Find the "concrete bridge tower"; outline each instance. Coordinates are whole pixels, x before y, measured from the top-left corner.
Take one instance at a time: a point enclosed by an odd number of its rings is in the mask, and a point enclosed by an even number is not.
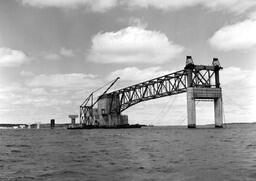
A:
[[[217,58],[214,58],[211,66],[194,65],[193,60],[191,56],[187,56],[185,69],[187,73],[187,112],[188,128],[196,128],[196,106],[195,101],[205,99],[209,100],[209,99],[214,101],[214,108],[215,128],[222,128],[223,124],[223,120],[222,97],[222,91],[220,86],[219,77],[219,70],[222,69],[219,62]]]

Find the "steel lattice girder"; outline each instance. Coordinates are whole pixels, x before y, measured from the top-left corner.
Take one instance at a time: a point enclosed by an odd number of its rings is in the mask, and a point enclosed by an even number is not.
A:
[[[120,103],[120,107],[119,110],[112,110],[112,112],[118,112],[120,113],[130,107],[140,102],[158,98],[182,93],[187,91],[187,70],[185,69],[153,79],[137,84],[115,91],[107,94],[114,96],[118,94]],[[207,87],[207,88],[216,86],[214,76],[215,67],[211,66],[195,65],[192,71],[192,86],[195,87]]]
[[[91,120],[92,120],[93,115],[92,111],[93,113],[93,108],[90,106],[84,106],[82,107],[81,105],[80,110],[80,118],[81,122],[87,125],[91,125],[92,124]]]

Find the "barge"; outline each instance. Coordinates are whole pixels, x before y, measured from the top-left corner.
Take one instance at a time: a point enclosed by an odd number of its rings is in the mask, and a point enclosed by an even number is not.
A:
[[[144,125],[136,124],[135,124],[129,125],[131,124],[121,125],[114,125],[116,126],[112,125],[111,126],[101,125],[103,126],[95,125],[90,125],[80,124],[82,125],[78,124],[80,125],[70,125],[66,128],[69,129],[120,129],[135,128],[140,128]]]

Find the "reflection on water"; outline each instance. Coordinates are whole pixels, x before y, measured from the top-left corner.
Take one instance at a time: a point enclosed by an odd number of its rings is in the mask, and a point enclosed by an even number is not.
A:
[[[33,129],[11,130],[0,130],[0,180],[40,180],[61,180],[145,180],[193,180],[197,181],[214,180],[256,180],[256,124],[241,124],[239,125],[230,125],[224,129],[192,129],[169,127],[156,127],[136,129],[100,130],[84,130],[46,129],[35,130]]]

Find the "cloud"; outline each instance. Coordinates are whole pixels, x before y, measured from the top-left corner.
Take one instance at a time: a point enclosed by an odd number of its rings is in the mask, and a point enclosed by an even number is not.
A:
[[[62,47],[60,50],[60,55],[67,57],[73,57],[74,55],[73,50],[65,48],[66,47]]]
[[[137,27],[146,28],[148,26],[146,22],[142,19],[135,17],[130,17],[129,20],[129,25]]]
[[[152,67],[144,69],[140,69],[136,67],[128,67],[126,68],[117,70],[112,72],[108,77],[109,80],[113,80],[114,78],[119,77],[121,81],[133,81],[139,83],[138,81],[144,81],[161,76],[162,76],[172,72],[170,71],[166,71],[161,69],[161,67]]]
[[[9,49],[11,48],[0,47],[0,67],[17,67],[29,61],[29,59],[24,52],[17,50]]]
[[[115,6],[117,1],[118,0],[20,0],[24,5],[28,5],[30,6],[42,8],[49,7],[64,8],[73,9],[81,7],[86,7],[92,10],[93,11],[99,12],[103,12]]]
[[[11,104],[16,105],[32,105],[38,107],[46,107],[57,106],[61,106],[69,104],[71,104],[71,102],[70,100],[66,100],[54,99],[55,98],[51,99],[50,99],[46,97],[41,97],[43,96],[35,98],[30,97],[26,97],[21,99],[16,100]]]
[[[81,7],[86,7],[93,11],[100,12],[104,12],[110,9],[118,6],[121,7],[129,7],[129,9],[136,9],[141,8],[145,9],[149,8],[153,8],[161,10],[175,10],[184,8],[188,7],[201,6],[205,7],[214,11],[220,10],[233,12],[238,13],[245,12],[256,6],[255,0],[213,0],[209,1],[205,0],[19,0],[25,5],[27,5],[42,8],[49,7],[64,8],[73,9]]]
[[[256,48],[256,33],[255,35],[256,29],[256,20],[254,19],[247,19],[247,20],[223,27],[216,32],[214,34],[209,40],[210,44],[217,49],[225,51],[238,50],[244,50],[249,49]]]
[[[242,0],[244,1],[238,0],[214,0],[210,1],[200,0],[200,2],[199,4],[211,9],[211,10],[215,11],[218,10],[222,10],[227,11],[225,10],[232,12],[240,14],[244,12],[248,12],[251,8],[252,9],[256,7],[256,1],[254,0]]]
[[[32,87],[44,87],[61,88],[65,88],[73,90],[78,89],[82,89],[86,87],[93,87],[98,85],[99,81],[96,77],[95,75],[89,74],[76,73],[72,73],[70,74],[55,74],[49,75],[41,74],[36,76],[29,80],[27,80],[26,85]]]
[[[236,0],[213,0],[209,1],[205,0],[172,0],[168,1],[164,0],[131,0],[127,1],[122,2],[128,6],[128,7],[133,8],[154,8],[162,10],[175,10],[184,8],[189,7],[200,6],[198,5],[205,7],[214,11],[221,10],[225,10],[236,13],[241,13],[252,8],[256,6],[256,4],[255,0],[242,0],[244,1]]]
[[[29,71],[22,70],[20,73],[21,76],[28,77],[33,76],[35,74],[33,72]]]
[[[169,41],[166,35],[158,31],[153,31],[147,30],[142,27],[131,26],[124,29],[114,32],[99,33],[93,37],[92,42],[92,46],[87,57],[88,60],[93,62],[106,64],[109,63],[127,63],[125,64],[133,63],[139,63],[160,64],[164,62],[169,61],[176,57],[182,52],[184,48],[182,46],[174,44],[172,41]]]
[[[226,67],[228,68],[224,68],[221,72],[220,78],[221,84],[226,85],[231,84],[235,84],[243,82],[243,85],[251,81],[245,81],[248,80],[250,76],[253,76],[253,71],[245,70],[244,70],[239,67]]]
[[[35,88],[31,89],[31,94],[38,95],[47,95],[48,94],[46,90],[43,88]]]
[[[254,19],[255,21],[256,17],[256,11],[254,11],[252,12],[247,16],[251,19]]]
[[[72,49],[68,49],[64,47],[61,47],[59,51],[57,53],[47,52],[42,52],[41,56],[45,59],[50,60],[59,60],[63,58],[71,58],[75,56],[73,51]]]
[[[242,69],[238,67],[230,67],[223,69],[220,74],[221,88],[222,86],[223,94],[226,120],[229,122],[251,122],[255,121],[256,115],[255,111],[256,105],[256,84],[255,86],[256,78],[256,70],[248,70]]]
[[[61,56],[59,54],[53,53],[44,53],[43,57],[48,60],[57,60],[61,59]]]

